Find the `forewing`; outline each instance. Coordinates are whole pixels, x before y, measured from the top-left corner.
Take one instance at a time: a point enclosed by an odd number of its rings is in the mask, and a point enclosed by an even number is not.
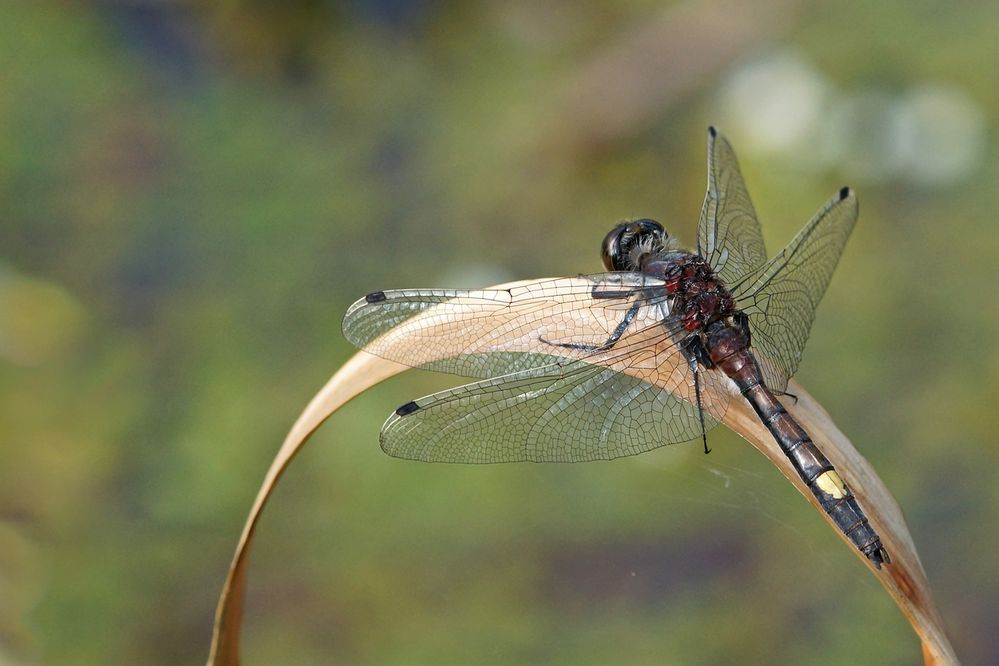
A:
[[[739,306],[749,317],[753,347],[762,353],[757,355],[768,387],[782,392],[797,368],[814,318],[815,310],[826,289],[858,216],[858,204],[855,194],[847,187],[834,196],[788,244],[785,248],[762,267],[731,287]]]
[[[446,390],[404,405],[384,425],[381,435],[381,448],[391,456],[432,462],[492,463],[525,461],[542,462],[573,462],[611,459],[640,453],[668,444],[700,438],[701,423],[694,400],[691,370],[675,346],[664,343],[663,349],[644,355],[626,354],[617,359],[609,359],[610,367],[565,359],[549,365]],[[731,396],[725,377],[716,372],[701,373],[705,428],[713,427],[722,416]]]
[[[594,358],[593,352],[564,345],[599,346],[606,342],[625,318],[630,309],[638,305],[627,328],[629,333],[661,324],[666,314],[666,299],[662,281],[642,274],[624,272],[531,281],[500,289],[462,290],[434,289],[411,289],[377,292],[355,302],[348,310],[343,323],[344,337],[365,351],[405,365],[477,378],[487,378],[549,364],[560,359]],[[624,339],[615,353],[628,346]]]
[[[705,258],[724,284],[732,284],[745,275],[759,268],[766,260],[766,251],[760,226],[737,162],[735,154],[727,139],[711,126],[708,139],[708,184],[698,226],[698,253]]]

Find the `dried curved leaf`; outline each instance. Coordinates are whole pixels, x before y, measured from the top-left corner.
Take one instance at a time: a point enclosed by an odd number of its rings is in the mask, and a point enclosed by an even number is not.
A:
[[[869,464],[835,426],[828,415],[799,384],[792,382],[790,391],[798,397],[797,403],[787,407],[837,469],[857,497],[892,557],[892,563],[878,570],[835,526],[797,474],[771,435],[744,400],[733,400],[723,419],[724,423],[747,440],[771,460],[827,521],[855,555],[859,557],[892,597],[921,639],[925,663],[933,666],[958,663],[932,599],[927,581],[910,535],[897,503]],[[308,405],[287,436],[267,474],[245,525],[217,607],[212,645],[208,663],[212,665],[238,665],[238,647],[243,608],[249,547],[261,513],[278,479],[309,436],[334,412],[351,399],[379,382],[409,368],[360,351],[338,371]],[[405,339],[407,332],[415,333],[426,325],[433,312],[428,310],[386,333],[398,339]],[[509,288],[519,283],[510,283],[496,288]]]
[[[246,573],[251,543],[262,511],[278,481],[294,457],[317,428],[338,409],[352,399],[384,380],[409,368],[360,352],[339,369],[310,402],[290,430],[267,472],[246,521],[224,584],[216,610],[212,641],[208,665],[234,665],[239,663],[239,644],[246,585]]]

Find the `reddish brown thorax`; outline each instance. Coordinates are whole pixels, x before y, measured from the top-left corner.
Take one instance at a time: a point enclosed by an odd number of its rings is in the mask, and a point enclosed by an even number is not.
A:
[[[698,255],[686,253],[676,253],[661,262],[667,293],[674,297],[674,312],[680,317],[682,324],[687,331],[693,332],[704,328],[713,322],[732,315],[735,310],[735,302],[731,295],[720,282],[706,261]]]

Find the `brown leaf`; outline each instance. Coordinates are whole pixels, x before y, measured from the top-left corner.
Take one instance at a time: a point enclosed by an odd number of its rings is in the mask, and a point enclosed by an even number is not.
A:
[[[211,649],[208,661],[210,665],[235,665],[239,663],[239,642],[246,585],[246,574],[251,543],[262,511],[279,479],[297,453],[316,429],[337,410],[353,398],[380,382],[407,369],[405,366],[359,352],[336,373],[310,402],[294,424],[270,466],[243,528],[216,610]]]

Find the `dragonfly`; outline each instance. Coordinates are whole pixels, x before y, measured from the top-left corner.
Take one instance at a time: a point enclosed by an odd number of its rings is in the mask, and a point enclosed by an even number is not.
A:
[[[799,363],[818,306],[858,217],[858,201],[851,188],[841,188],[779,253],[768,259],[760,226],[730,142],[713,126],[708,131],[708,185],[698,224],[696,251],[686,251],[658,222],[646,218],[621,222],[607,234],[600,249],[605,272],[574,277],[536,279],[490,289],[403,289],[371,292],[350,306],[343,321],[344,337],[364,351],[407,366],[458,375],[477,380],[402,404],[387,420],[380,433],[381,448],[391,456],[429,462],[470,463],[592,461],[635,455],[666,445],[701,439],[707,454],[707,431],[721,420],[732,401],[747,400],[826,513],[849,540],[878,568],[892,560],[850,488],[781,401],[794,397],[784,392]]]

